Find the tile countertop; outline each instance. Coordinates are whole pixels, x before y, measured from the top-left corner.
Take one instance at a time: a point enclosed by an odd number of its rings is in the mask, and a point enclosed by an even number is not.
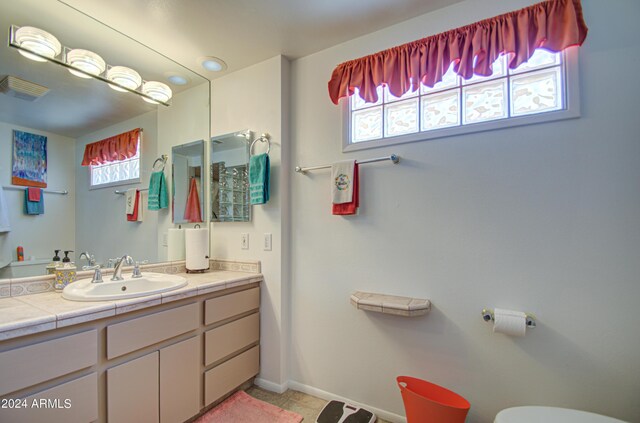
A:
[[[64,299],[60,292],[47,292],[16,297],[9,297],[0,299],[0,341],[45,331],[113,316],[140,309],[229,288],[262,281],[262,274],[223,270],[197,274],[178,273],[188,279],[188,284],[181,288],[165,293],[114,301],[77,302]]]

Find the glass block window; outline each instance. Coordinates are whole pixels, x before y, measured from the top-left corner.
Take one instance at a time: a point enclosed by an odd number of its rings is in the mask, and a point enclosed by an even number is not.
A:
[[[140,151],[141,141],[139,140],[137,150],[135,156],[124,160],[120,160],[97,165],[90,166],[90,183],[91,187],[110,186],[128,184],[134,182],[139,182],[140,176]]]
[[[499,121],[518,120],[522,123],[528,123],[522,117],[567,109],[566,95],[565,54],[538,49],[528,61],[514,70],[508,68],[506,55],[501,56],[492,64],[493,75],[486,77],[476,75],[466,81],[453,72],[453,63],[441,81],[431,88],[424,86],[414,92],[408,92],[398,98],[392,95],[385,86],[378,87],[378,103],[366,103],[357,93],[350,97],[348,111],[349,115],[348,144],[354,144],[377,140],[410,138],[410,141],[479,130],[493,129]],[[486,125],[490,122],[495,123],[490,127]]]

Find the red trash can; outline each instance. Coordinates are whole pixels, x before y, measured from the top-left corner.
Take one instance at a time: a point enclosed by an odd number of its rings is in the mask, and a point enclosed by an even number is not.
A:
[[[405,376],[398,376],[397,382],[401,392],[407,417],[407,423],[464,423],[467,414],[470,408],[470,403],[463,397],[449,390],[435,384],[416,378]]]

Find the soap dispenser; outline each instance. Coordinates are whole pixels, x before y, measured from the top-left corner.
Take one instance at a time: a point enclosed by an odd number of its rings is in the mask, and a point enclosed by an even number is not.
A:
[[[47,274],[55,274],[55,269],[62,265],[61,260],[60,256],[59,258],[59,252],[62,250],[54,250],[55,254],[51,262],[47,265],[46,270]]]
[[[55,273],[56,278],[54,284],[54,289],[57,291],[61,291],[69,284],[76,280],[76,267],[68,256],[69,253],[74,251],[72,250],[64,251],[65,257],[62,259],[63,265],[56,268]]]

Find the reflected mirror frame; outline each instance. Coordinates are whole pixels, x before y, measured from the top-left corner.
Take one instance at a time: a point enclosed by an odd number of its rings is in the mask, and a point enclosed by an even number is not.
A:
[[[171,180],[172,202],[172,223],[176,224],[197,223],[201,223],[206,222],[206,217],[203,215],[206,213],[204,193],[205,183],[207,176],[204,166],[204,139],[183,144],[172,146],[171,169]],[[180,150],[199,146],[200,164],[200,186],[198,191],[200,203],[201,222],[190,222],[184,219],[180,220],[176,220],[176,206],[175,197],[176,193],[175,172],[175,157],[177,153],[179,154]],[[190,181],[188,179],[187,184],[188,185]]]
[[[211,212],[209,218],[211,222],[249,222],[252,218],[252,208],[249,201],[248,172],[250,152],[250,146],[254,138],[254,132],[248,129],[238,131],[212,136],[210,140],[210,147],[209,162],[211,183],[210,188],[210,204]],[[241,174],[235,176],[240,176],[239,180],[230,175],[230,183],[235,184],[239,183],[243,184],[242,196],[243,202],[236,207],[234,197],[231,202],[231,215],[227,215],[227,218],[222,218],[218,215],[220,210],[220,189],[216,192],[219,182],[220,163],[224,163],[224,161],[218,162],[214,162],[214,147],[224,142],[224,140],[233,140],[237,139],[245,139],[243,164],[229,167],[236,169],[239,167],[245,167],[240,171],[245,173],[245,178],[243,183]],[[232,188],[230,192],[232,196],[237,194]]]

